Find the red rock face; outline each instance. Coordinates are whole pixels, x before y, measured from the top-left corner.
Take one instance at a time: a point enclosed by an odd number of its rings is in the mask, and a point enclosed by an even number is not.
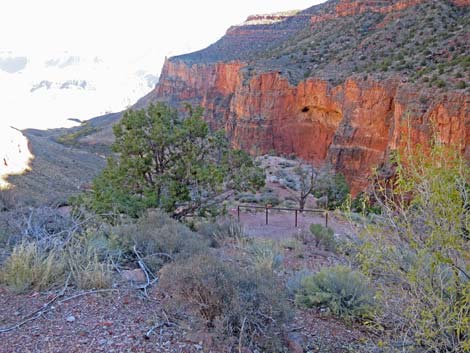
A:
[[[455,5],[463,7],[466,6],[470,6],[470,0],[452,0],[452,1]]]
[[[290,85],[286,78],[277,73],[266,73],[255,76],[245,83],[241,71],[243,62],[189,65],[179,62],[167,61],[159,84],[154,93],[158,99],[176,103],[185,101],[200,104],[205,108],[205,117],[212,127],[225,128],[234,146],[244,149],[254,154],[265,153],[274,149],[277,153],[294,154],[317,165],[328,162],[339,172],[344,173],[354,193],[366,188],[371,171],[386,160],[390,152],[407,142],[405,136],[409,136],[412,144],[428,144],[434,134],[444,143],[458,144],[466,155],[470,157],[470,95],[458,92],[437,94],[433,91],[420,91],[411,85],[397,80],[382,82],[352,78],[333,88],[325,81],[311,78],[295,86]]]
[[[400,11],[412,6],[415,6],[428,0],[393,0],[389,1],[377,0],[341,0],[335,8],[334,13],[330,13],[312,16],[311,23],[314,24],[340,17],[358,15],[367,12],[374,12],[386,14]],[[451,0],[456,6],[470,6],[470,0]]]
[[[179,103],[187,102],[193,104],[200,104],[205,108],[206,116],[211,117],[208,120],[211,126],[218,129],[222,128],[228,118],[230,101],[232,95],[241,82],[240,69],[245,65],[239,62],[227,63],[219,63],[208,65],[188,65],[178,61],[173,61],[167,60],[164,65],[160,81],[155,90],[151,94],[152,98],[159,101],[165,101],[171,104],[175,101]]]

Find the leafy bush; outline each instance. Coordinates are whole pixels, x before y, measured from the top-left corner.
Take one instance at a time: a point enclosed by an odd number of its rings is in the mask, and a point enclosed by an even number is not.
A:
[[[417,347],[423,347],[425,352],[465,352],[470,350],[470,269],[469,232],[470,228],[469,195],[470,166],[463,157],[459,147],[445,147],[436,142],[429,148],[409,147],[397,154],[394,160],[397,170],[393,184],[379,183],[376,188],[384,212],[381,220],[365,229],[361,237],[356,258],[364,272],[386,284],[381,290],[385,310],[383,317],[375,317],[376,321],[395,329],[401,340],[411,342]]]
[[[370,196],[365,193],[361,192],[351,201],[351,210],[354,212],[360,213],[366,215],[373,213],[374,214],[378,214],[382,213],[380,207],[372,202]]]
[[[314,275],[304,277],[301,283],[301,287],[296,294],[296,303],[302,306],[309,307],[326,307],[330,309],[333,314],[346,319],[360,319],[370,317],[373,312],[375,302],[374,297],[375,293],[371,288],[366,277],[359,272],[351,270],[350,268],[342,266],[338,266],[333,268],[325,268]]]
[[[237,195],[236,200],[240,202],[241,203],[249,203],[247,204],[256,203],[254,204],[258,203],[258,199],[256,196],[256,195],[249,193],[245,193]]]
[[[91,126],[88,122],[83,122],[80,127],[74,129],[73,128],[74,132],[61,135],[55,139],[56,141],[64,145],[69,146],[79,146],[80,144],[79,140],[87,136],[100,131],[100,129],[96,127]]]
[[[314,189],[314,193],[315,197],[320,198],[327,197],[327,205],[328,209],[332,210],[337,208],[341,206],[347,200],[349,193],[349,187],[343,174],[333,174],[329,171],[325,171],[321,173],[317,179],[317,182]]]
[[[134,223],[117,226],[113,229],[113,233],[114,247],[122,250],[124,254],[131,258],[135,257],[134,247],[141,255],[151,270],[157,271],[166,263],[181,257],[187,257],[196,253],[205,252],[209,245],[209,241],[201,235],[191,231],[188,227],[170,217],[162,211],[155,210],[147,212],[147,214]]]
[[[300,229],[294,234],[294,238],[303,244],[307,244],[311,242],[313,240],[313,236],[312,233],[307,230],[301,229]]]
[[[264,205],[278,206],[281,202],[280,198],[279,197],[276,193],[264,193],[259,197],[258,202]]]
[[[32,290],[44,290],[64,280],[66,265],[64,258],[58,250],[54,249],[47,251],[41,248],[35,242],[24,242],[15,246],[11,255],[7,259],[0,271],[0,280],[14,291],[20,293]]]
[[[457,82],[457,88],[460,89],[465,89],[467,86],[465,81],[460,80],[460,81]]]
[[[315,238],[316,246],[322,246],[325,250],[333,252],[337,250],[338,244],[336,240],[334,235],[334,231],[330,228],[325,227],[320,224],[310,224],[310,230],[314,237]]]
[[[285,293],[270,272],[261,272],[249,267],[242,267],[236,262],[228,262],[211,255],[196,255],[196,256],[166,265],[161,272],[160,287],[165,293],[169,293],[175,301],[178,308],[183,308],[194,313],[209,327],[213,328],[223,336],[224,343],[233,342],[237,345],[257,347],[266,352],[280,352],[281,344],[279,337],[282,330],[282,325],[289,319],[289,308]]]

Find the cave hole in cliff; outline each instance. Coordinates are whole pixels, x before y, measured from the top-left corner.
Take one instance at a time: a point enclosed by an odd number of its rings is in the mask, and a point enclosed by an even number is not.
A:
[[[306,106],[304,107],[303,107],[301,111],[304,113],[305,113],[309,112],[310,108]]]

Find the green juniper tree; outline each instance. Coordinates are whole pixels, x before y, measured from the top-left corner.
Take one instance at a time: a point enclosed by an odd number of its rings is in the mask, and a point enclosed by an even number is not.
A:
[[[196,213],[217,212],[217,205],[235,191],[253,191],[264,185],[264,175],[261,169],[255,167],[251,157],[243,151],[231,149],[223,131],[212,132],[202,117],[203,109],[187,106],[187,117],[180,117],[176,111],[164,104],[151,105],[146,109],[126,112],[122,120],[114,127],[115,141],[112,148],[119,158],[110,158],[104,171],[94,180],[90,205],[96,212],[107,212],[112,211],[136,217],[146,208],[161,208],[173,214],[177,218]]]

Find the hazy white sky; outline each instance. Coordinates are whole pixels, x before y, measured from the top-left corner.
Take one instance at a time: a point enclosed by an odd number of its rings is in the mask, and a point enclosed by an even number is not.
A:
[[[7,50],[28,55],[47,54],[65,50],[83,55],[112,56],[127,60],[135,59],[139,56],[146,55],[148,51],[159,52],[161,56],[179,54],[204,47],[218,39],[231,24],[241,23],[249,14],[307,8],[323,1],[315,0],[242,0],[234,1],[200,0],[62,0],[9,0],[0,2],[0,50]]]
[[[218,40],[231,25],[242,23],[248,15],[306,8],[324,1],[318,0],[235,0],[229,1],[209,0],[0,0],[0,57],[26,56],[28,64],[25,69],[13,75],[0,70],[0,123],[12,125],[19,128],[33,127],[42,128],[65,126],[72,124],[69,118],[87,119],[111,111],[121,111],[151,90],[136,73],[159,75],[165,56],[171,56],[201,49]],[[66,60],[71,56],[80,58],[79,63],[62,69],[45,65],[49,60]],[[56,89],[69,80],[86,81],[91,90]],[[51,89],[42,89],[32,93],[32,88],[42,81],[50,81],[53,85]],[[95,58],[100,59],[96,65]]]

